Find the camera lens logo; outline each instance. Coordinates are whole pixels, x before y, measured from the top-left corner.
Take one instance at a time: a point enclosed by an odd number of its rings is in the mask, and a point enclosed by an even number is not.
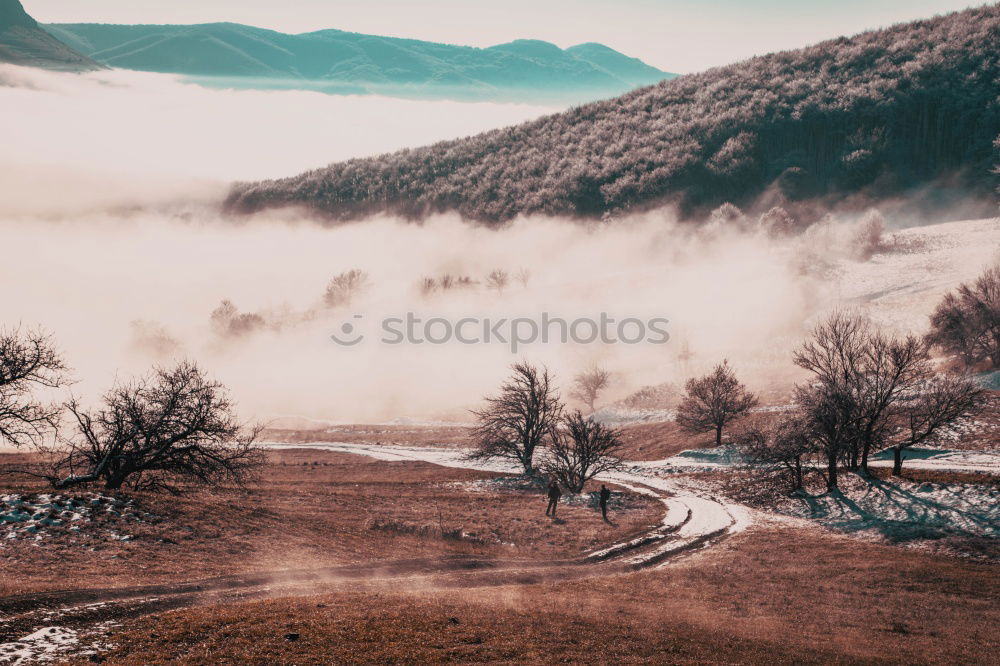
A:
[[[350,347],[358,344],[364,339],[364,335],[358,331],[356,325],[350,322],[344,322],[340,327],[338,333],[331,334],[331,339],[341,346],[346,346]],[[362,315],[353,315],[353,319],[359,320],[362,319]]]

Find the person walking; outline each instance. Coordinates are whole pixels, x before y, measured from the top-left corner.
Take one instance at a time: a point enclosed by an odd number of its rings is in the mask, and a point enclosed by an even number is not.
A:
[[[553,478],[550,482],[547,493],[548,497],[548,506],[546,510],[546,516],[556,517],[556,510],[558,502],[561,496],[561,491],[557,482]]]
[[[612,492],[602,483],[599,495],[599,503],[603,519],[608,522],[607,513],[607,504]]]

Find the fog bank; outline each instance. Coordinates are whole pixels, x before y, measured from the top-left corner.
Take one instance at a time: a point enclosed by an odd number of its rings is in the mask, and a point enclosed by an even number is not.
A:
[[[217,91],[180,83],[172,77],[123,72],[71,76],[0,66],[0,231],[5,259],[0,264],[0,326],[43,326],[52,332],[79,382],[72,391],[89,402],[115,381],[172,359],[191,358],[232,388],[244,416],[264,419],[286,415],[355,422],[413,418],[463,418],[520,357],[549,365],[565,390],[575,372],[601,364],[617,377],[604,401],[619,398],[644,385],[681,381],[728,356],[741,376],[759,387],[794,376],[788,355],[815,316],[843,302],[832,279],[837,265],[863,260],[851,254],[857,220],[832,220],[800,236],[773,239],[747,225],[679,226],[669,209],[598,225],[532,217],[493,231],[445,215],[418,225],[384,217],[329,229],[284,213],[235,222],[220,216],[217,205],[229,180],[284,175],[329,162],[469,133],[533,117],[546,110],[521,106],[335,97],[303,92]],[[563,318],[668,319],[666,344],[526,343],[513,354],[509,344],[380,344],[381,319],[411,313],[422,318]],[[330,279],[356,268],[366,276],[348,298],[324,296]],[[355,346],[340,346],[330,338],[347,324],[366,338]],[[506,284],[489,286],[489,274],[505,271]],[[446,275],[458,286],[441,287]]]

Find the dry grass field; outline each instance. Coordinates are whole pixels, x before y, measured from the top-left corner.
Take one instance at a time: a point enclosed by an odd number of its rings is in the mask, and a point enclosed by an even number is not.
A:
[[[22,639],[37,623],[24,608],[56,611],[48,622],[79,632],[79,644],[108,664],[550,663],[803,664],[819,663],[991,664],[1000,645],[1000,581],[995,557],[956,557],[874,541],[797,518],[782,518],[749,495],[741,499],[759,508],[750,528],[667,560],[664,566],[627,573],[615,567],[567,564],[587,552],[643,534],[661,523],[665,507],[655,499],[629,491],[615,497],[612,523],[604,523],[586,495],[561,504],[558,521],[545,517],[543,489],[522,479],[419,462],[388,462],[351,454],[302,448],[271,451],[259,484],[245,490],[201,491],[179,496],[133,492],[124,506],[110,498],[77,532],[58,525],[31,536],[0,540],[0,612],[7,615],[0,642]],[[462,446],[465,429],[404,427],[353,426],[336,434],[283,431],[286,443],[354,438],[355,443]],[[704,443],[687,439],[670,422],[625,427],[627,457],[656,460]],[[965,484],[995,488],[995,477],[915,469],[906,471],[904,483]],[[49,492],[37,479],[0,474],[0,495],[29,497]],[[725,490],[721,470],[681,474],[685,483]],[[11,469],[31,462],[21,454],[2,454],[0,468]],[[79,650],[64,653],[72,662],[89,663]],[[74,493],[83,502],[100,491]]]
[[[327,426],[308,429],[268,429],[263,435],[266,440],[286,444],[305,444],[313,442],[334,442],[412,446],[471,447],[468,426],[444,426],[346,425],[342,426]],[[669,457],[687,449],[714,446],[714,441],[711,432],[699,437],[682,432],[674,421],[660,421],[656,422],[630,424],[621,428],[623,445],[622,457],[631,460],[657,460]]]
[[[682,663],[686,664],[793,663],[995,664],[1000,622],[1000,582],[995,565],[943,558],[860,542],[817,529],[801,530],[768,524],[658,570],[567,582],[451,589],[422,585],[350,583],[316,596],[187,609],[126,623],[106,664],[181,663],[320,664],[335,663]]]
[[[139,521],[102,513],[75,532],[67,525],[45,529],[37,535],[0,540],[0,596],[64,587],[120,587],[260,571],[315,568],[342,564],[414,557],[470,555],[485,558],[559,559],[573,557],[656,524],[662,518],[662,504],[642,496],[630,495],[612,525],[602,522],[596,509],[584,504],[564,504],[556,521],[546,518],[543,488],[484,483],[496,474],[445,468],[425,463],[386,463],[347,454],[297,449],[272,453],[259,484],[248,490],[213,493],[201,491],[179,497],[144,493],[131,494],[140,513],[152,515]],[[41,482],[0,474],[0,494],[50,492]],[[9,467],[22,457],[7,453],[0,462]]]

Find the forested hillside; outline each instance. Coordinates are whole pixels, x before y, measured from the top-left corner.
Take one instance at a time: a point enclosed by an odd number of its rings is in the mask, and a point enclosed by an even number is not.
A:
[[[38,67],[63,71],[85,71],[101,68],[96,62],[76,52],[41,29],[35,20],[27,14],[19,0],[0,0],[0,63],[8,63],[21,66]]]
[[[407,96],[542,102],[593,100],[612,96],[674,76],[600,44],[584,44],[565,49],[539,40],[520,40],[487,48],[478,48],[329,30],[293,35],[235,23],[193,25],[143,25],[65,24],[45,26],[46,30],[91,57],[113,67],[145,71],[175,73],[199,77],[201,83],[232,87],[299,88],[335,93],[376,93]]]
[[[416,218],[435,212],[456,211],[469,218],[496,223],[527,212],[591,217],[675,200],[688,213],[729,201],[744,205],[775,184],[775,195],[789,201],[862,192],[886,197],[948,177],[950,184],[986,194],[993,189],[994,140],[1000,132],[1000,6],[994,5],[833,40],[799,50],[772,54],[666,82],[515,127],[369,159],[355,159],[282,180],[234,185],[226,204],[231,211],[248,212],[270,207],[300,204],[342,221],[384,211]]]

